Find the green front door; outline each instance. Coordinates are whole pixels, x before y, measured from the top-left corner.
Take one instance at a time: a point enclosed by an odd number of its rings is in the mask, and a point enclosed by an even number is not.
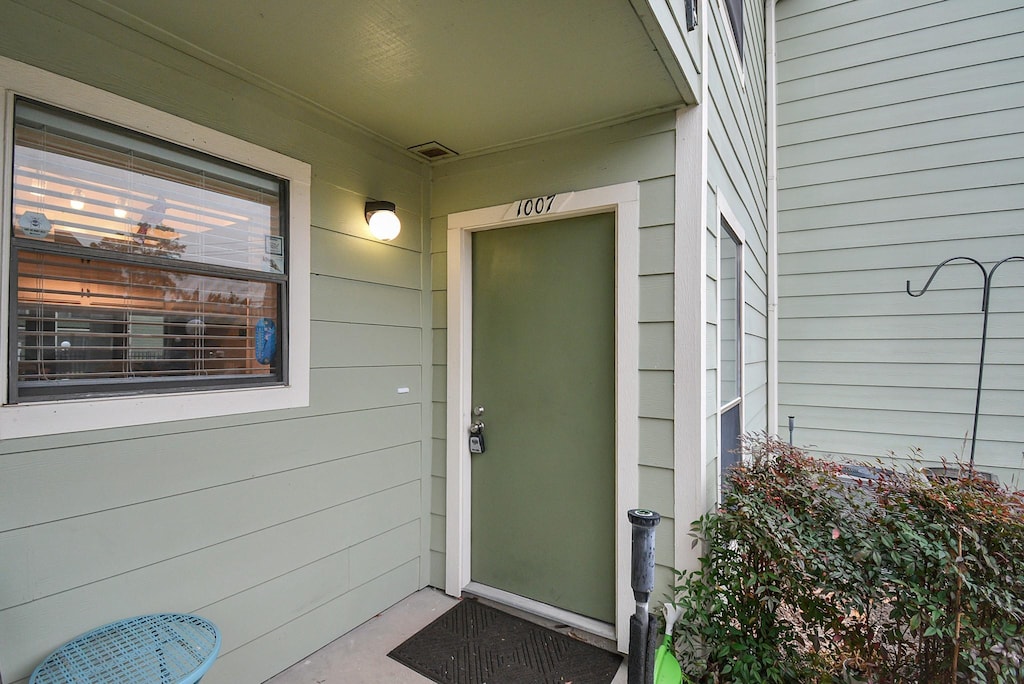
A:
[[[472,457],[472,580],[606,622],[614,622],[615,360],[615,239],[613,214],[601,214],[473,233],[472,239],[473,407],[483,407],[485,452]]]

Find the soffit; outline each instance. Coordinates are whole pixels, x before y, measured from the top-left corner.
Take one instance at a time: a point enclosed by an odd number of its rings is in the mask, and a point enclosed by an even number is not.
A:
[[[674,106],[683,101],[629,0],[201,0],[76,0],[98,12],[231,72],[288,91],[405,149],[434,139],[464,155],[557,133],[628,118]]]

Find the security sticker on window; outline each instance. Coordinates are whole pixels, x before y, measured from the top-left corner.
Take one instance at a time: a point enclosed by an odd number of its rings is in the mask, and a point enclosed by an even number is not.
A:
[[[272,256],[284,256],[284,240],[283,236],[277,236],[269,235],[265,237],[265,253]]]
[[[36,238],[44,238],[48,236],[52,229],[51,223],[43,214],[36,212],[25,212],[18,218],[18,224],[22,231],[27,237]]]

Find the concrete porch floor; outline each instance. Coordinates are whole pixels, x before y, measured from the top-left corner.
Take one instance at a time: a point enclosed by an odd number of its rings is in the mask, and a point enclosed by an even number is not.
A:
[[[425,588],[417,592],[269,680],[264,684],[379,684],[383,682],[398,684],[422,684],[430,681],[388,657],[390,651],[455,605],[456,600],[435,589]],[[626,684],[626,659],[611,684]]]

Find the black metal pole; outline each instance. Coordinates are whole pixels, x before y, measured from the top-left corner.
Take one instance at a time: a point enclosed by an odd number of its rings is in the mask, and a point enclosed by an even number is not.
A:
[[[985,363],[985,358],[990,307],[991,285],[997,269],[1003,264],[1009,261],[1024,261],[1024,256],[1010,256],[993,265],[986,275],[983,296],[983,318],[982,341],[980,355],[974,419],[972,433],[972,439],[969,466],[972,473],[974,469],[976,443],[980,410],[980,403],[983,384],[983,375]]]
[[[939,271],[942,267],[951,262],[961,260],[973,263],[979,267],[983,275],[983,296],[982,301],[983,323],[975,405],[972,429],[969,469],[973,472],[980,410],[980,403],[983,386],[983,377],[987,339],[987,333],[992,279],[997,269],[1003,264],[1009,261],[1024,261],[1024,256],[1011,256],[1003,259],[992,266],[991,270],[987,270],[979,261],[970,257],[959,256],[948,259],[937,265],[921,290],[916,294],[910,290],[910,281],[906,281],[906,292],[913,297],[920,297],[926,292]]]
[[[627,684],[652,684],[654,652],[652,645],[656,643],[656,629],[651,628],[654,623],[649,611],[649,599],[654,586],[654,574],[655,528],[662,518],[657,512],[643,509],[628,510],[627,514],[632,527],[631,570],[631,583],[637,608],[630,619],[630,628],[628,673]]]
[[[969,469],[973,475],[975,458],[975,452],[980,412],[980,403],[982,391],[987,337],[987,331],[989,315],[989,310],[987,304],[989,289],[990,275],[986,278],[985,295],[985,300],[983,314],[982,340],[981,345],[975,406],[972,430],[971,446],[969,462]]]

